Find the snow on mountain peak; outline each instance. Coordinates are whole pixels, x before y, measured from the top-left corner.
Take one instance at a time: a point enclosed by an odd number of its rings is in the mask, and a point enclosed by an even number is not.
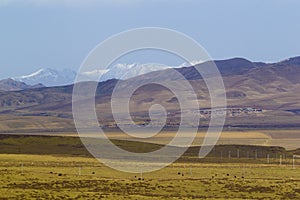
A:
[[[205,61],[199,60],[194,60],[190,62],[185,62],[178,66],[178,68],[184,67],[188,67],[197,65],[202,63]]]
[[[163,65],[164,64],[150,63],[145,64],[133,63],[129,64],[125,63],[118,63],[104,70],[96,70],[85,72],[81,74],[90,80],[99,80],[99,76],[100,77],[100,81],[105,81],[111,79],[123,79],[123,80],[127,79],[144,74],[154,71],[163,70],[169,68],[171,68],[171,66]]]
[[[68,69],[58,70],[47,68],[42,68],[37,71],[32,73],[31,74],[13,78],[15,80],[23,82],[29,85],[33,85],[40,84],[40,83],[46,86],[56,86],[72,84],[74,81],[76,76],[76,72],[73,71]]]
[[[162,64],[154,63],[148,63],[144,64],[134,63],[126,64],[128,63],[120,63],[113,65],[106,69],[96,69],[89,71],[84,72],[80,74],[81,80],[92,81],[105,81],[111,79],[123,79],[123,80],[131,78],[151,72],[171,68],[175,68],[186,67],[198,64],[203,62],[201,61],[194,61],[190,63],[184,63],[180,65],[176,66],[170,66]],[[35,85],[40,83],[46,86],[58,86],[72,84],[74,83],[77,73],[69,69],[58,70],[49,68],[42,68],[37,71],[32,73],[31,74],[13,78],[14,80],[23,82],[29,85]]]

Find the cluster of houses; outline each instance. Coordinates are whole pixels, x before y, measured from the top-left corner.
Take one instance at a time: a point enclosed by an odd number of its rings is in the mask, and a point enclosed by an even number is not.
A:
[[[259,108],[247,107],[229,107],[225,108],[205,109],[202,109],[194,111],[191,110],[183,112],[178,111],[168,112],[168,117],[170,115],[173,120],[169,121],[167,119],[167,125],[166,126],[164,121],[162,123],[159,119],[156,123],[154,122],[150,123],[154,126],[165,126],[169,127],[178,126],[180,123],[180,116],[187,117],[191,116],[191,112],[193,112],[192,116],[197,115],[201,118],[209,119],[213,114],[214,117],[218,116],[222,116],[226,115],[228,117],[240,117],[254,115],[265,112],[264,111],[264,110]],[[132,127],[136,125],[143,126],[147,126],[151,120],[149,118],[145,118],[141,117],[139,121],[141,121],[140,122],[134,125],[130,123],[129,123],[128,119],[124,119],[122,126],[128,127]],[[100,127],[105,128],[118,128],[118,124],[112,123],[110,124],[103,125]]]
[[[246,115],[262,113],[263,111],[264,110],[257,108],[248,107],[244,108],[226,108],[208,109],[200,109],[199,112],[200,116],[203,117],[207,117],[213,115],[211,114],[218,115],[222,115],[226,114],[226,116],[234,117],[239,116],[246,116]]]

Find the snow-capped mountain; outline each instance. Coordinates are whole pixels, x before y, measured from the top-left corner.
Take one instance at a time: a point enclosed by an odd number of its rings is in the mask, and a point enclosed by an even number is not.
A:
[[[101,80],[102,81],[103,81],[115,78],[124,80],[127,79],[140,75],[148,73],[154,71],[163,70],[171,67],[169,66],[168,66],[160,64],[151,63],[145,64],[140,64],[134,63],[132,64],[117,64],[108,69],[108,71],[102,75]]]
[[[35,85],[40,83],[46,86],[58,86],[72,84],[74,81],[76,76],[76,72],[73,71],[68,69],[58,70],[48,68],[42,69],[41,69],[31,74],[13,78],[11,79],[23,82],[29,85]]]
[[[124,80],[151,72],[171,68],[177,68],[186,67],[200,63],[200,61],[196,61],[189,64],[188,63],[184,63],[180,65],[176,66],[171,66],[160,64],[154,63],[140,64],[136,63],[128,64],[116,64],[107,69],[97,69],[90,71],[83,72],[83,73],[78,75],[81,76],[81,80],[94,81],[105,81],[111,79],[120,79]],[[49,68],[43,68],[28,75],[17,77],[12,78],[13,80],[23,82],[29,85],[33,85],[42,84],[49,87],[54,86],[60,86],[64,85],[73,84],[75,80],[77,73],[69,69],[57,70]]]
[[[107,69],[103,70],[96,70],[85,72],[81,75],[86,76],[87,80],[95,80],[105,81],[111,79],[121,79],[123,80],[131,78],[151,72],[171,68],[177,68],[186,67],[197,64],[201,63],[200,61],[196,61],[189,64],[188,63],[184,63],[180,65],[176,66],[170,66],[162,64],[153,63],[141,64],[136,63],[128,64],[125,63],[113,65],[113,66]]]

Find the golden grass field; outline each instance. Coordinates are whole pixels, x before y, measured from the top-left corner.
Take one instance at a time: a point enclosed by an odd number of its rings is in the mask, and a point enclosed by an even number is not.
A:
[[[234,144],[241,145],[249,145],[272,146],[280,146],[285,148],[288,150],[292,150],[300,148],[300,130],[278,129],[261,129],[256,130],[227,130],[223,131],[218,141],[218,145]],[[119,131],[108,131],[106,133],[109,138],[114,139],[128,140],[146,142],[160,144],[168,144],[175,135],[177,133],[173,131],[163,131],[155,136],[148,139],[133,138]],[[58,131],[52,132],[25,132],[21,132],[17,134],[25,135],[41,135],[64,136],[71,136],[76,137],[79,135],[71,131],[62,132]],[[200,130],[197,135],[192,145],[197,146],[201,145],[206,134],[206,132]],[[191,133],[185,132],[186,137],[190,137]],[[95,133],[90,133],[89,136],[93,136],[98,135]],[[9,133],[11,134],[15,134],[17,133]]]
[[[197,157],[198,148],[190,148],[178,161],[161,170],[149,173],[137,174],[120,172],[105,166],[89,154],[82,145],[79,138],[75,137],[28,136],[0,135],[0,199],[106,199],[225,199],[300,199],[300,159],[296,159],[294,170],[291,157],[295,152],[290,152],[278,147],[245,146],[227,145],[216,146],[214,151],[204,160]],[[142,150],[148,152],[160,146],[149,143],[130,142],[123,140],[117,140],[113,142],[120,147],[132,151],[141,152]],[[253,150],[259,151],[258,158],[254,157]],[[265,154],[270,154],[270,162],[267,162]],[[240,152],[240,159],[235,153],[238,148]],[[254,137],[266,137],[259,133]],[[229,151],[233,152],[229,159],[228,155]],[[219,155],[222,150],[223,158]],[[279,154],[282,159],[280,164]],[[230,132],[226,136],[230,138]],[[250,153],[248,158],[246,152]]]
[[[116,171],[103,165],[93,158],[75,157],[66,157],[46,155],[0,154],[0,199],[204,199],[208,198],[213,199],[300,199],[300,159],[295,169],[292,169],[291,165],[284,164],[280,166],[277,164],[262,164],[240,163],[236,164],[226,163],[175,163],[166,168],[155,172],[142,174],[133,174]]]
[[[225,145],[229,144],[230,145],[234,144],[239,145],[248,145],[271,146],[280,146],[285,148],[288,150],[292,150],[300,148],[300,130],[274,130],[264,129],[262,130],[227,130],[222,132],[218,141],[217,145]],[[173,131],[164,131],[151,138],[147,139],[136,139],[132,138],[125,134],[118,132],[108,132],[107,135],[109,138],[116,139],[121,139],[137,141],[148,142],[160,144],[167,144],[177,133]],[[205,136],[206,132],[200,130],[197,135],[193,143],[194,146],[198,146],[202,144]],[[185,133],[185,137],[190,137],[191,133]],[[70,135],[75,136],[78,134],[67,134]]]

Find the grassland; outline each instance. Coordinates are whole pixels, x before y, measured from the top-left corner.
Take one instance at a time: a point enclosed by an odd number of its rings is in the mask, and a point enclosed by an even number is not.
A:
[[[300,166],[293,170],[290,165],[274,165],[256,164],[250,163],[246,164],[238,163],[237,164],[223,163],[216,164],[210,163],[176,163],[159,171],[143,174],[131,174],[119,172],[111,169],[101,164],[93,158],[75,157],[67,157],[44,155],[0,154],[0,199],[202,199],[206,198],[219,199],[300,199]]]
[[[203,199],[207,198],[214,199],[300,199],[300,160],[295,162],[297,167],[293,170],[291,157],[296,151],[287,151],[283,148],[279,147],[248,146],[234,145],[217,145],[205,160],[196,157],[200,147],[192,147],[175,163],[161,170],[152,173],[136,174],[125,173],[113,170],[100,163],[86,151],[79,138],[73,137],[26,136],[0,135],[0,199]],[[162,146],[156,144],[117,140],[112,140],[115,144],[122,148],[135,152],[150,152]],[[268,153],[270,157],[269,163],[265,158]],[[280,166],[279,156],[283,158]],[[238,158],[237,149],[240,154]]]
[[[49,136],[27,135],[6,135],[0,134],[0,154],[30,154],[68,156],[92,157],[86,149],[79,137],[59,136]],[[251,162],[264,163],[268,154],[272,161],[277,158],[278,159],[280,155],[284,158],[291,158],[293,153],[299,150],[287,150],[284,148],[277,146],[266,146],[225,144],[223,145],[216,145],[207,158],[203,159],[202,162],[226,162],[226,158],[231,157],[230,162],[239,162],[239,160],[234,160],[237,156],[241,159],[245,159],[245,161],[250,160]],[[111,141],[119,147],[132,152],[141,153],[150,152],[159,149],[164,146],[162,144],[148,143],[137,141],[118,140],[112,139]],[[186,152],[177,162],[194,162],[198,159],[199,146],[191,146]]]

